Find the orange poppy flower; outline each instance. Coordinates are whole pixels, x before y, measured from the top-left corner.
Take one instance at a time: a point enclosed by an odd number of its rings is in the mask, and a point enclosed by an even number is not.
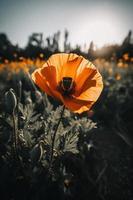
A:
[[[59,53],[51,56],[43,66],[42,68],[38,69],[35,70],[32,74],[32,78],[37,85],[45,92],[49,95],[57,99],[63,103],[67,108],[76,113],[81,113],[85,111],[89,110],[96,101],[100,95],[103,88],[103,84],[101,75],[100,74],[96,68],[92,63],[81,56],[71,53],[70,54],[64,53]]]

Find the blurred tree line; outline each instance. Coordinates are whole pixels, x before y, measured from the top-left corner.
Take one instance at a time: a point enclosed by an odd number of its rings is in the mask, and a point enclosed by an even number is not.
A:
[[[93,41],[88,45],[88,49],[85,53],[85,51],[81,49],[81,46],[77,45],[73,48],[70,43],[69,40],[69,33],[66,29],[64,32],[63,50],[61,50],[60,45],[60,41],[61,33],[62,32],[58,31],[51,36],[47,37],[44,41],[43,34],[44,33],[33,33],[29,36],[27,44],[25,48],[21,48],[17,45],[12,44],[8,37],[5,33],[0,33],[0,62],[1,62],[5,59],[12,60],[16,60],[20,58],[21,57],[31,58],[33,59],[39,56],[43,58],[43,54],[47,59],[51,54],[63,51],[64,52],[73,52],[84,56],[91,60],[98,58],[104,58],[109,60],[113,57],[111,56],[118,58],[119,60],[124,53],[128,53],[131,58],[133,55],[133,46],[132,35],[132,31],[130,30],[125,38],[122,43],[123,44],[117,45],[119,44],[111,45],[106,45],[99,49],[95,49],[95,46]]]

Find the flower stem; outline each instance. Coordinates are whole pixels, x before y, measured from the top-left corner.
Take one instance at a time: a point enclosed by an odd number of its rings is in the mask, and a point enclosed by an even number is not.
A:
[[[17,158],[17,129],[15,119],[15,114],[14,110],[12,115],[13,119],[13,137],[12,135],[13,143],[13,154],[15,155],[13,155],[16,160]]]
[[[65,108],[65,106],[63,106],[59,120],[54,133],[53,135],[51,147],[51,153],[50,157],[49,170],[50,172],[52,164],[53,160],[54,146],[56,135],[57,131],[63,116]]]

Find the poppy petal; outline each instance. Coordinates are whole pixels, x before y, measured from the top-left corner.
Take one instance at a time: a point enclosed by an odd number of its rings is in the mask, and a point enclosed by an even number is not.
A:
[[[40,73],[46,80],[49,84],[51,88],[55,90],[57,87],[57,80],[56,76],[57,78],[56,68],[53,66],[46,66],[48,67],[43,66],[40,70],[39,68]]]
[[[103,88],[103,85],[102,78],[99,72],[97,70],[96,73],[92,73],[93,76],[89,77],[84,83],[82,86],[82,89],[80,91],[79,96],[76,96],[76,99],[87,101],[91,101],[95,102],[97,100],[101,93]]]
[[[62,101],[62,99],[61,94],[57,91],[52,89],[44,76],[40,73],[40,69],[38,69],[34,71],[31,76],[36,85],[43,91],[47,93],[48,95],[58,99],[58,100]]]
[[[71,58],[70,60],[68,59],[67,63],[65,63],[62,67],[60,78],[62,79],[64,77],[71,77],[74,81],[76,76],[77,70],[79,68],[81,61],[82,63],[83,57],[79,56],[75,58],[72,60]]]
[[[63,77],[73,77],[71,78],[75,79],[76,73],[79,66],[83,59],[83,57],[81,56],[76,55],[78,54],[69,53],[71,54],[64,53],[60,53],[62,54],[56,54],[52,55],[44,65],[45,66],[54,66],[56,70],[57,83],[61,81]]]
[[[82,114],[81,113],[86,111],[89,110],[90,110],[90,109],[94,103],[94,102],[89,101],[85,102],[87,101],[78,100],[74,98],[63,98],[63,103],[67,108],[76,113]]]
[[[69,54],[61,53],[63,54],[55,54],[51,56],[48,60],[46,64],[48,66],[54,66],[56,70],[56,74],[57,82],[60,82],[61,80],[61,79],[60,75],[62,70],[62,66],[67,62]]]
[[[90,78],[90,80],[91,80],[93,76],[97,73],[97,70],[95,66],[90,62],[86,62],[86,60],[84,59],[85,61],[82,62],[80,67],[79,68],[77,72],[77,75],[75,80],[76,84],[76,91],[77,95],[80,94],[82,87],[86,80]]]

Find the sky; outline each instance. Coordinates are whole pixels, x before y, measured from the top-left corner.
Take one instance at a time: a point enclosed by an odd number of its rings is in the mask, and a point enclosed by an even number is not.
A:
[[[106,44],[113,44],[117,43],[120,44],[130,29],[133,30],[133,25],[132,21],[133,17],[133,0],[68,0],[0,0],[0,32],[6,33],[10,41],[14,44],[19,44],[20,47],[23,47],[27,45],[29,35],[34,32],[43,33],[44,41],[47,36],[51,36],[60,29],[61,33],[61,43],[63,43],[63,37],[64,31],[66,28],[69,32],[69,40],[73,47],[77,44],[84,46],[89,44],[92,40],[99,47],[100,47]]]

